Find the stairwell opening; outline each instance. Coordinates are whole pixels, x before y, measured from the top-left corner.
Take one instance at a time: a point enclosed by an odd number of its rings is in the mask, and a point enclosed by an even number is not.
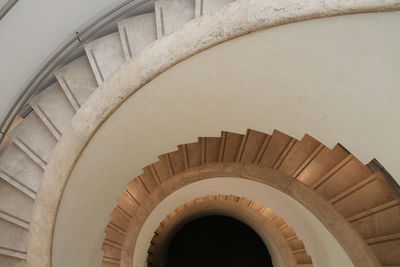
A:
[[[241,267],[245,266],[252,267],[273,267],[271,257],[265,244],[255,231],[244,223],[230,217],[217,215],[198,218],[186,224],[173,236],[169,242],[165,257],[165,267],[202,267],[206,266],[211,267]]]

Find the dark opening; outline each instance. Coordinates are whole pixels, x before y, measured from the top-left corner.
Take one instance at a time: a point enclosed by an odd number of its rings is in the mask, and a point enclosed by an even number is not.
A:
[[[167,259],[167,267],[236,267],[267,267],[272,266],[271,258],[267,248],[257,233],[245,224],[232,218],[223,216],[207,216],[190,222],[181,229],[173,238],[168,248]]]

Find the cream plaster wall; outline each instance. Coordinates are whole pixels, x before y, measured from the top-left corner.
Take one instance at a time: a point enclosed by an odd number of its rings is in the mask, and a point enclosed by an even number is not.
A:
[[[173,194],[164,199],[153,211],[144,224],[138,238],[133,264],[133,266],[141,266],[146,267],[147,252],[152,238],[161,221],[171,212],[177,207],[182,205],[187,202],[196,198],[211,194],[231,194],[245,197],[261,203],[266,206],[277,212],[295,231],[298,236],[304,243],[308,253],[312,256],[314,267],[349,267],[353,265],[347,255],[336,240],[322,224],[310,212],[294,199],[276,189],[263,184],[245,179],[237,178],[212,178],[190,184],[178,190]],[[274,255],[278,255],[274,250]]]
[[[156,156],[175,149],[177,144],[195,141],[198,136],[216,136],[223,130],[242,132],[249,128],[271,133],[275,128],[299,138],[306,132],[330,146],[340,142],[363,160],[367,161],[375,157],[397,178],[400,173],[399,156],[400,141],[397,137],[400,127],[398,121],[400,110],[399,100],[400,38],[400,12],[357,15],[328,18],[285,25],[245,36],[214,47],[188,59],[162,74],[132,96],[117,110],[107,120],[93,137],[79,159],[71,175],[61,203],[54,235],[53,252],[53,266],[96,266],[101,258],[102,233],[117,197],[128,181],[140,173],[142,167],[157,160]],[[308,227],[318,227],[318,222],[305,218]],[[313,257],[316,252],[310,248]]]

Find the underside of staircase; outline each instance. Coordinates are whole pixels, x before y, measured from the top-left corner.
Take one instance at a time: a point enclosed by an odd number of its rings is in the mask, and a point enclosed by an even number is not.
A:
[[[339,144],[331,150],[307,134],[302,140],[297,140],[276,130],[272,135],[251,130],[245,134],[222,132],[221,137],[201,137],[197,143],[180,145],[179,150],[160,156],[160,161],[146,167],[143,174],[132,181],[119,199],[118,204],[111,215],[111,220],[105,232],[103,266],[120,266],[120,257],[125,231],[134,218],[136,208],[156,186],[179,172],[205,163],[218,162],[249,162],[267,166],[289,175],[313,189],[338,210],[354,227],[373,251],[383,266],[400,266],[400,199],[398,193],[389,182],[384,173],[372,170],[357,159]],[[137,55],[143,49],[158,39],[170,34],[194,18],[210,13],[233,1],[231,0],[156,0],[154,12],[125,19],[118,22],[118,31],[85,44],[86,54],[59,69],[55,72],[56,82],[33,98],[30,103],[33,111],[7,134],[13,142],[0,156],[0,266],[25,266],[27,253],[28,236],[34,203],[44,171],[63,132],[70,126],[72,118],[89,96],[123,64]],[[303,260],[298,266],[311,266],[311,260]],[[282,233],[289,242],[293,241],[291,233]],[[285,230],[280,220],[276,220],[278,229]]]

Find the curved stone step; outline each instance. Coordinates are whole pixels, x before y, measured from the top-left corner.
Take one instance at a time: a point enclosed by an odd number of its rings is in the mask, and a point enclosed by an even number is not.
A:
[[[43,123],[35,112],[31,112],[18,126],[9,133],[9,135],[17,146],[27,154],[34,161],[41,167],[44,169],[52,154],[52,152],[57,142],[56,138],[52,135],[48,129]]]
[[[75,113],[75,111],[73,107],[69,101],[63,90],[58,82],[56,82],[44,90],[30,101],[31,106],[39,117],[47,127],[54,136],[59,139],[64,131],[69,125]]]
[[[39,188],[41,180],[43,174],[43,170],[28,156],[19,148],[13,143],[0,157],[0,177],[7,182],[28,196],[33,199],[36,197],[36,193]]]
[[[14,222],[18,221],[18,224],[24,226],[28,225],[31,220],[33,206],[34,200],[22,192],[18,190],[14,187],[4,181],[0,179],[0,207],[1,217],[6,220]]]
[[[88,58],[94,74],[99,85],[100,84],[107,79],[125,62],[123,49],[120,37],[119,32],[115,32],[90,42],[84,46]]]
[[[191,20],[195,18],[195,0],[155,0],[155,11],[156,17],[157,35],[158,39],[170,34],[180,28],[186,23]]]
[[[97,82],[88,59],[86,55],[75,60],[64,66],[55,72],[55,75],[58,81],[75,110],[77,111],[98,86]]]
[[[0,236],[0,254],[13,257],[21,259],[25,259],[26,255],[27,247],[28,234],[28,230],[20,227],[19,226],[4,220],[0,219],[0,232],[2,233]]]
[[[201,16],[205,14],[211,13],[213,11],[217,10],[230,3],[236,0],[196,0],[195,4],[196,6],[195,10],[195,14],[196,18]]]
[[[376,207],[368,211],[366,211],[361,214],[351,217],[348,219],[357,230],[364,239],[368,239],[373,238],[378,236],[382,236],[400,233],[400,199],[396,199]],[[389,220],[386,218],[392,218]]]
[[[400,233],[389,235],[375,237],[367,240],[367,242],[371,248],[374,252],[381,264],[385,266],[396,266],[400,265],[400,255],[399,251],[400,247]]]
[[[1,266],[23,267],[27,266],[26,265],[25,257],[24,255],[24,259],[16,258],[12,256],[9,256],[2,254],[2,250],[0,247],[0,263],[4,264]]]
[[[371,177],[375,179],[366,178],[369,179],[364,183],[361,181],[359,185],[348,189],[352,192],[345,193],[345,196],[333,199],[331,201],[336,209],[345,217],[362,217],[363,212],[365,216],[371,216],[367,211],[375,208],[379,206],[397,199],[399,199],[399,197],[393,189],[383,177],[382,175],[376,174],[378,175]],[[357,203],[357,205],[352,205],[353,203]]]
[[[131,58],[136,56],[141,50],[153,42],[157,39],[156,22],[155,13],[154,12],[145,14],[125,19],[118,22],[118,27],[125,58],[127,60]]]

